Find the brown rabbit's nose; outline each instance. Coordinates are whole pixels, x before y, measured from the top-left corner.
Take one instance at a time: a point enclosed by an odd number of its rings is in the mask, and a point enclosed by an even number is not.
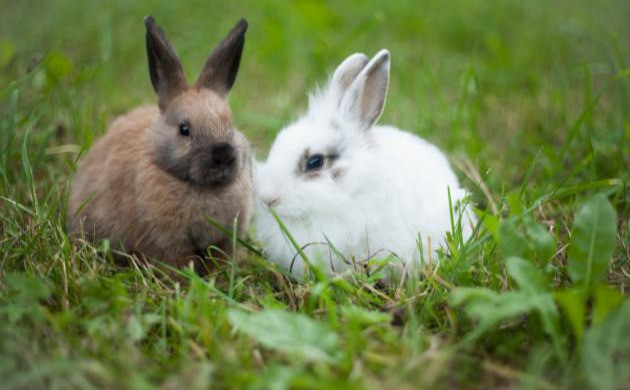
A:
[[[219,143],[214,145],[211,152],[211,164],[215,167],[226,167],[230,166],[234,164],[236,160],[236,153],[232,145],[228,143]]]

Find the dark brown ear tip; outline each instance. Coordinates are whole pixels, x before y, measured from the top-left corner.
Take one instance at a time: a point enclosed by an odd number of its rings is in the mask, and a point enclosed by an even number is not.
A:
[[[149,28],[155,25],[155,20],[152,15],[148,15],[144,17],[144,23],[147,28]]]
[[[238,22],[234,28],[234,30],[239,32],[241,34],[245,33],[247,30],[249,25],[246,19],[242,18],[238,21]]]

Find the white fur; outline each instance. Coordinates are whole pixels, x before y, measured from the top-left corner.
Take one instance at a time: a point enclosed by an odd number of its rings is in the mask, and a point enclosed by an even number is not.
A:
[[[365,55],[355,54],[341,64],[325,88],[311,96],[308,112],[279,133],[265,162],[257,165],[254,171],[258,238],[263,242],[265,256],[301,277],[305,269],[302,259],[284,234],[265,203],[270,203],[293,237],[312,261],[323,262],[324,271],[331,273],[345,269],[349,266],[325,244],[328,239],[346,259],[360,261],[373,257],[384,258],[391,252],[398,254],[400,266],[406,261],[435,258],[434,253],[443,242],[446,232],[451,230],[448,189],[454,206],[468,194],[461,189],[445,155],[435,146],[418,137],[390,126],[374,126],[384,103],[389,73],[389,53],[383,49],[368,64]],[[313,154],[336,150],[339,156],[328,169],[323,169],[315,179],[300,171],[299,164],[307,148]],[[461,223],[465,239],[471,234],[473,219],[467,212]],[[339,81],[345,73],[354,79],[350,85],[340,85]],[[418,247],[419,235],[424,249],[421,257]],[[342,171],[335,179],[333,174],[335,170]],[[457,221],[459,213],[453,212]]]

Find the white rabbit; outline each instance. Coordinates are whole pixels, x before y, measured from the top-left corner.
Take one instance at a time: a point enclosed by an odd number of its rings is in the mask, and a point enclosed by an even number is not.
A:
[[[474,219],[470,212],[458,206],[467,193],[460,185],[445,156],[437,147],[416,136],[393,127],[375,125],[383,110],[389,81],[390,53],[382,49],[370,60],[363,54],[353,54],[339,65],[326,87],[311,95],[307,113],[281,131],[272,146],[266,161],[257,165],[254,174],[256,205],[257,236],[264,245],[264,253],[271,260],[288,269],[296,276],[301,277],[305,270],[304,261],[281,229],[270,209],[274,210],[294,239],[311,261],[316,262],[329,274],[344,270],[351,264],[375,257],[383,259],[392,252],[398,257],[396,270],[408,263],[435,258],[435,252],[443,243],[446,232],[451,231],[451,212],[448,195],[449,188],[455,223],[461,221],[464,240],[471,236]],[[420,255],[420,236],[423,250]]]

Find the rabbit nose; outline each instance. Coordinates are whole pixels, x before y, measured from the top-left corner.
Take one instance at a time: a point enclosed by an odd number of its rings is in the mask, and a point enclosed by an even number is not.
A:
[[[262,199],[262,200],[265,205],[270,208],[275,206],[279,204],[280,200],[278,197],[266,197]]]
[[[228,143],[219,143],[214,145],[211,152],[211,164],[216,167],[226,167],[234,164],[236,160],[236,154],[234,148]]]

